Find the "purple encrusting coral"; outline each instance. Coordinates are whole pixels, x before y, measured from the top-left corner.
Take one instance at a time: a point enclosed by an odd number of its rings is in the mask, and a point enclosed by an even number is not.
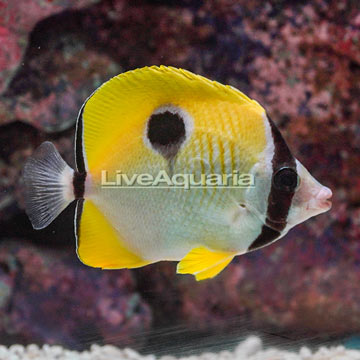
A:
[[[358,1],[235,1],[227,0],[205,1],[144,1],[106,0],[98,1],[31,0],[11,2],[0,1],[0,223],[3,241],[0,250],[0,337],[25,341],[51,342],[77,347],[91,341],[114,341],[118,344],[134,344],[135,338],[139,346],[151,336],[145,330],[155,327],[182,323],[190,329],[231,331],[236,326],[285,334],[289,337],[341,335],[360,331],[360,11]],[[237,87],[261,103],[282,131],[295,156],[324,184],[334,191],[333,210],[294,228],[284,239],[265,249],[237,258],[218,278],[195,284],[192,277],[175,275],[175,264],[157,264],[133,271],[103,272],[85,267],[77,262],[74,248],[58,234],[53,237],[51,231],[33,234],[23,213],[22,190],[19,175],[26,157],[45,139],[53,140],[69,163],[73,163],[72,142],[77,112],[85,99],[101,83],[117,73],[139,67],[154,64],[174,65]],[[70,227],[63,232],[72,241]]]

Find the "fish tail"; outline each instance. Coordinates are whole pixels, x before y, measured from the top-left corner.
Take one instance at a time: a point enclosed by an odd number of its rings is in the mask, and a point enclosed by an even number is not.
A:
[[[25,187],[25,210],[31,222],[34,229],[41,229],[47,226],[75,199],[74,188],[74,170],[68,166],[52,143],[47,141],[41,144],[27,161],[24,167],[23,174],[23,180]]]

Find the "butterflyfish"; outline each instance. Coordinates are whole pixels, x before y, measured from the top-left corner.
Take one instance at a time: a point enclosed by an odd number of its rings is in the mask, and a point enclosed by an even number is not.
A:
[[[181,274],[192,274],[199,280],[213,277],[223,270],[235,256],[264,247],[283,237],[291,228],[307,219],[330,209],[332,190],[320,184],[292,154],[278,129],[261,105],[235,88],[174,67],[152,66],[125,72],[111,79],[98,88],[84,103],[77,118],[75,140],[75,170],[68,166],[52,143],[44,142],[26,162],[23,173],[26,211],[34,228],[42,229],[54,220],[71,202],[76,201],[74,220],[77,255],[82,262],[88,266],[105,269],[137,268],[160,261],[178,261],[177,272]]]

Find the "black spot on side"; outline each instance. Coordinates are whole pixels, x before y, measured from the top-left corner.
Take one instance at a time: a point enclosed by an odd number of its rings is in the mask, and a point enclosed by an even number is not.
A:
[[[179,114],[168,111],[164,111],[164,112],[151,115],[148,122],[147,131],[147,137],[153,148],[166,158],[169,159],[174,157],[178,151],[186,136],[186,130],[184,121]]]
[[[86,103],[84,103],[79,113],[76,124],[75,146],[75,154],[76,168],[79,173],[84,173],[85,171],[85,164],[83,150],[83,114],[84,108]]]
[[[267,245],[271,243],[277,239],[280,235],[280,232],[269,227],[263,224],[262,229],[262,230],[260,234],[249,247],[248,250],[251,251],[258,249]]]
[[[85,186],[85,182],[87,174],[88,173],[84,172],[80,173],[76,171],[74,172],[73,181],[73,186],[75,199],[80,199],[84,198]]]

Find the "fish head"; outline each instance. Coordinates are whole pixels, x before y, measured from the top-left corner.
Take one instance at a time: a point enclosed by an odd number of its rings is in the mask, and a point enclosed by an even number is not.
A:
[[[260,219],[265,227],[273,230],[271,236],[268,236],[270,241],[283,236],[294,226],[314,216],[327,211],[331,208],[331,201],[332,193],[330,189],[320,184],[309,172],[292,154],[280,132],[273,121],[267,115],[264,118],[266,140],[266,146],[262,153],[259,155],[258,160],[251,170],[255,180],[255,186],[247,191],[246,196],[246,201],[248,206]],[[265,242],[264,235],[260,242]]]
[[[245,194],[245,202],[248,209],[261,220],[261,223],[280,232],[283,237],[292,227],[314,216],[327,211],[331,208],[331,203],[332,191],[327,187],[319,183],[299,161],[295,159],[295,163],[287,166],[283,164],[276,169],[269,165],[268,161],[260,161],[253,167],[252,172],[255,186],[248,188]]]
[[[298,179],[298,186],[297,186],[292,199],[287,219],[287,228],[290,228],[312,217],[330,210],[332,203],[331,204],[332,193],[331,189],[319,183],[300,162],[296,159],[296,168]]]

